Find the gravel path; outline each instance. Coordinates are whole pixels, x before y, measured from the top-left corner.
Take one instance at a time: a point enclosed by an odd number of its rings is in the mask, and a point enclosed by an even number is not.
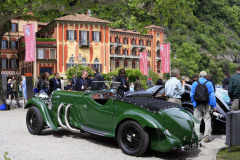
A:
[[[86,133],[80,134],[76,134],[63,130],[55,131],[48,129],[43,131],[43,135],[37,136],[32,135],[28,132],[25,121],[26,114],[27,110],[20,108],[13,108],[9,111],[0,111],[0,159],[3,159],[3,155],[6,151],[10,154],[7,156],[13,160],[86,160],[84,159],[91,160],[113,160],[148,159],[183,159],[210,160],[215,159],[218,149],[224,146],[225,140],[225,135],[213,135],[214,140],[207,144],[203,142],[203,146],[201,148],[189,151],[178,151],[166,153],[161,153],[153,151],[149,151],[141,157],[133,157],[123,154],[119,148],[117,143],[115,139],[107,138],[102,137],[93,135]]]

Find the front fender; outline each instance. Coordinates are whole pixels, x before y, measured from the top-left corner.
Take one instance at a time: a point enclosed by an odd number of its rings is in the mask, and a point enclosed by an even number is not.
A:
[[[53,123],[50,115],[49,112],[51,112],[42,99],[35,97],[31,99],[27,102],[27,103],[25,107],[26,108],[31,108],[29,107],[35,106],[39,109],[42,116],[43,120],[48,127],[55,130],[58,130],[57,126],[53,125],[55,124]]]
[[[164,130],[164,129],[162,125],[152,116],[147,113],[144,112],[136,109],[130,109],[132,110],[128,110],[124,112],[120,115],[119,116],[116,122],[117,126],[116,124],[117,128],[119,124],[123,121],[127,119],[132,119],[138,122],[143,128],[148,127],[152,128],[157,129],[157,128],[162,130],[163,132]]]

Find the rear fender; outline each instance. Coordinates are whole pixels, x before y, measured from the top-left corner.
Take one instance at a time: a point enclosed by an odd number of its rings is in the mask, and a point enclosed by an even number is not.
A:
[[[35,97],[31,99],[27,102],[27,103],[25,107],[26,108],[31,108],[29,107],[35,106],[39,109],[43,119],[46,125],[50,128],[56,130],[58,130],[57,125],[54,125],[54,124],[49,113],[50,112],[51,112],[42,99]]]
[[[148,114],[144,112],[137,110],[128,110],[126,111],[120,115],[116,122],[116,128],[115,130],[116,132],[118,128],[121,123],[126,120],[134,120],[140,124],[143,128],[148,127],[156,129],[160,129],[160,130],[164,131],[164,129],[163,127],[158,121]]]

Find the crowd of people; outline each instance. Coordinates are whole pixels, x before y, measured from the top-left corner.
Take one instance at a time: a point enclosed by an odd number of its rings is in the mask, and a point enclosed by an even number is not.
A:
[[[206,71],[200,71],[199,75],[195,74],[190,81],[191,86],[192,84],[190,96],[194,109],[194,116],[201,122],[202,118],[204,120],[205,126],[204,136],[203,137],[205,142],[211,142],[211,133],[212,129],[211,126],[211,119],[210,110],[216,111],[216,102],[215,91],[216,91],[214,82],[212,79],[211,75],[206,73]],[[180,70],[176,69],[171,70],[171,75],[170,80],[167,81],[165,85],[165,93],[168,98],[169,102],[177,103],[181,105],[181,96],[184,92],[186,83],[184,78],[182,78],[182,83],[179,79],[180,75]],[[222,84],[223,89],[228,90],[228,94],[232,102],[231,110],[234,111],[240,110],[240,66],[236,68],[236,74],[230,77],[228,74],[225,74],[225,78],[223,79]],[[200,138],[200,123],[195,123],[194,126],[197,134]]]
[[[47,72],[41,74],[41,75],[35,83],[35,87],[34,92],[37,93],[42,94],[40,93],[45,93],[49,95],[54,91],[57,90],[70,90],[83,91],[87,90],[90,86],[96,90],[97,89],[102,89],[103,85],[103,83],[97,83],[92,85],[92,81],[104,81],[104,77],[99,73],[99,69],[95,67],[94,72],[94,76],[92,79],[91,75],[89,75],[87,70],[83,70],[80,77],[78,79],[74,74],[71,79],[67,81],[67,82],[66,86],[62,76],[61,78],[59,75],[59,73],[55,73],[53,78],[51,79],[49,79],[49,73]]]
[[[24,100],[27,100],[27,93],[26,84],[26,80],[25,76],[21,76],[21,81],[19,85],[18,83],[19,81],[18,80],[14,75],[13,77],[8,79],[7,86],[7,100],[8,98],[10,102],[10,106],[13,100],[14,100],[17,102],[15,103],[18,107],[22,107],[20,105],[19,99],[20,101],[19,91],[22,91],[22,93]]]

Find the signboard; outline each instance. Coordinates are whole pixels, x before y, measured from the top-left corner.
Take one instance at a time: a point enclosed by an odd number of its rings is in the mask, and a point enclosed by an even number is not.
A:
[[[25,62],[30,62],[35,61],[35,50],[36,46],[35,35],[35,28],[34,24],[31,24],[27,25],[23,25],[24,34],[25,40]]]
[[[147,52],[140,52],[140,70],[143,74],[144,75],[148,75],[148,65]]]
[[[170,43],[166,43],[164,44],[160,44],[160,48],[161,60],[161,73],[170,73]]]

